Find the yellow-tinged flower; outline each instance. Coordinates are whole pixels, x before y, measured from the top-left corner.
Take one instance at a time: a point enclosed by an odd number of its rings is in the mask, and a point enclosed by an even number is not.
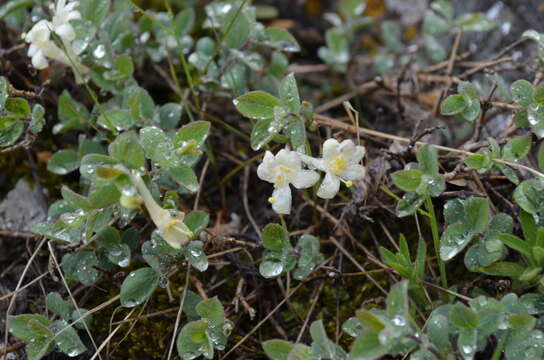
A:
[[[299,189],[311,187],[318,181],[319,176],[315,171],[302,169],[302,163],[298,153],[285,149],[281,149],[275,156],[269,151],[266,152],[262,162],[257,169],[257,173],[259,178],[273,184],[274,188],[273,194],[267,201],[272,204],[273,210],[280,214],[289,214],[291,209],[291,204],[292,198],[290,184]]]
[[[139,174],[133,171],[130,176],[133,183],[137,189],[148,211],[148,212],[164,240],[173,248],[180,249],[182,245],[186,244],[194,235],[192,232],[183,221],[185,215],[182,211],[174,215],[168,210],[163,208],[155,201],[145,183]]]
[[[340,143],[335,139],[327,139],[323,145],[323,154],[322,158],[317,159],[300,153],[301,160],[311,166],[327,173],[318,190],[317,195],[322,198],[327,199],[333,198],[339,190],[341,180],[349,187],[353,185],[353,181],[362,179],[365,174],[365,168],[360,163],[365,154],[365,148],[359,145],[357,146],[350,140],[345,140]]]

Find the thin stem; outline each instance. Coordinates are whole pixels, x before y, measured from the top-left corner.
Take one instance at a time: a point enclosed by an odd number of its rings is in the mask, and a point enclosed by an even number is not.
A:
[[[434,246],[437,260],[439,267],[440,276],[442,285],[444,288],[448,288],[447,281],[446,273],[445,264],[440,258],[439,245],[439,238],[438,225],[434,208],[434,206],[430,197],[426,195],[425,200],[426,210],[427,210],[430,221],[431,228]]]
[[[508,338],[508,333],[505,333],[500,339],[492,355],[491,360],[500,360],[502,354],[507,340]]]

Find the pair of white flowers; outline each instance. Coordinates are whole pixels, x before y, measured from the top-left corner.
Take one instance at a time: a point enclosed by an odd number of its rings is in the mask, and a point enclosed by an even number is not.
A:
[[[332,199],[340,189],[340,182],[344,182],[348,187],[352,186],[352,182],[363,178],[365,174],[365,169],[360,163],[365,154],[365,147],[357,146],[350,140],[345,140],[340,143],[334,139],[329,139],[324,142],[322,158],[315,158],[293,151],[282,149],[275,156],[268,150],[257,170],[258,177],[263,180],[274,184],[274,191],[269,200],[274,211],[280,214],[290,214],[292,198],[290,183],[297,189],[309,188],[319,180],[320,176],[314,169],[320,170],[326,173],[325,177],[318,189],[317,196],[326,199]],[[302,169],[302,162],[307,165],[308,169]]]
[[[80,4],[76,1],[68,2],[65,0],[58,0],[54,8],[54,14],[51,22],[44,19],[36,23],[28,33],[24,37],[27,43],[30,43],[28,54],[31,58],[33,67],[40,70],[49,67],[48,59],[54,60],[68,66],[76,65],[78,71],[82,72],[87,69],[77,61],[77,56],[72,47],[72,43],[76,37],[74,29],[70,21],[82,18],[80,12],[74,9]],[[56,34],[60,38],[64,49],[61,49],[53,40],[52,33]]]

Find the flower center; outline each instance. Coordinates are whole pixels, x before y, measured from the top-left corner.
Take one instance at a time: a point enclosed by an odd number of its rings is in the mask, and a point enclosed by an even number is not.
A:
[[[288,167],[283,165],[279,165],[276,169],[277,173],[274,179],[274,187],[280,187],[285,185],[288,181],[288,176],[286,175],[293,173],[292,169]]]
[[[346,169],[347,165],[345,157],[341,155],[334,157],[328,164],[330,169],[333,173],[337,175],[342,173]]]

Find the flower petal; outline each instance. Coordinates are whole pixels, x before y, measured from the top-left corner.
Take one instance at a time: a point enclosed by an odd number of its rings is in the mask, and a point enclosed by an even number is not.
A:
[[[308,156],[304,154],[299,154],[299,156],[304,163],[311,169],[315,168],[323,171],[327,171],[326,163],[323,159],[319,159]]]
[[[72,26],[68,23],[65,23],[58,26],[55,29],[55,33],[64,40],[70,42],[75,39],[76,35],[74,30]]]
[[[340,181],[338,177],[334,175],[329,172],[327,172],[323,181],[318,189],[317,196],[324,199],[331,199],[336,195],[339,190],[340,185]]]
[[[258,167],[257,170],[257,174],[260,179],[269,182],[273,182],[273,176],[271,172],[271,169],[274,162],[274,156],[270,151],[266,151],[265,155],[262,162]]]
[[[336,156],[339,155],[339,150],[340,144],[336,139],[332,138],[326,140],[323,144],[323,157],[324,159],[328,159]]]
[[[346,170],[340,175],[342,179],[352,181],[359,180],[363,178],[365,174],[365,169],[362,165],[354,164],[353,164],[348,166]]]
[[[38,52],[35,52],[31,59],[32,65],[35,69],[41,70],[47,68],[49,65],[47,60],[44,55],[41,51],[36,51]]]
[[[310,170],[299,170],[295,176],[292,180],[292,184],[298,189],[302,189],[310,187],[314,185],[319,179],[319,175],[317,172]]]
[[[274,189],[272,196],[272,207],[275,212],[279,214],[289,214],[291,210],[291,203],[292,199],[291,190],[288,185]]]

